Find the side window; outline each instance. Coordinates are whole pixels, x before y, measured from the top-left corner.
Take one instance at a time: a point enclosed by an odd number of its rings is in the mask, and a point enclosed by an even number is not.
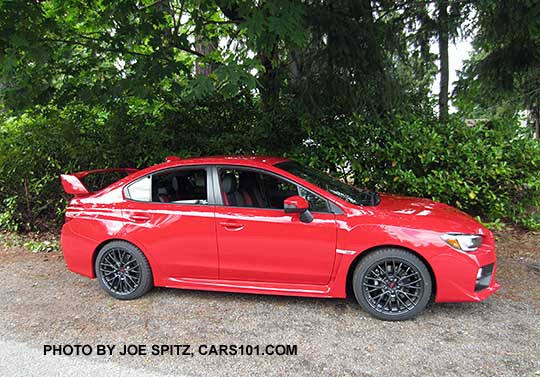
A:
[[[311,211],[320,212],[329,212],[327,202],[318,196],[290,182],[272,175],[250,170],[236,169],[220,169],[219,173],[221,193],[224,205],[239,207],[249,207],[275,209],[283,209],[285,199],[291,196],[300,195],[306,198],[310,204]]]
[[[272,176],[254,171],[241,169],[220,169],[219,172],[221,195],[225,206],[265,208],[282,209],[284,199],[290,196],[299,194],[296,185],[290,183]]]
[[[185,204],[208,204],[207,189],[206,170],[202,169],[181,169],[177,170],[168,170],[162,173],[157,173],[152,176],[152,201],[155,202]]]
[[[267,208],[267,201],[262,192],[259,179],[257,173],[251,171],[238,169],[219,169],[220,191],[223,202],[225,206],[246,207]]]
[[[284,209],[284,200],[291,196],[298,195],[298,187],[295,185],[289,182],[268,174],[258,173],[258,176],[261,184],[261,188],[263,195],[267,200],[267,208],[280,209]]]
[[[312,193],[308,191],[301,187],[299,189],[300,196],[304,197],[309,203],[310,207],[310,210],[316,212],[330,212],[329,208],[328,203],[327,201],[319,196]]]
[[[138,201],[142,201],[151,202],[151,176],[146,176],[136,181],[128,186],[125,191],[126,196],[130,199]]]

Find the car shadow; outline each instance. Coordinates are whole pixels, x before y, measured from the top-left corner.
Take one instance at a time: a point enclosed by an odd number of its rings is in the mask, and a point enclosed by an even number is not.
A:
[[[263,294],[225,292],[197,290],[168,288],[156,287],[148,295],[167,295],[185,298],[188,296],[197,300],[226,302],[261,303],[283,305],[285,304],[303,306],[331,306],[346,307],[358,305],[353,297],[348,297],[344,299],[328,298],[318,298],[295,296],[267,295]]]
[[[354,296],[350,295],[346,298],[319,298],[292,296],[268,295],[244,293],[224,292],[182,289],[163,288],[154,288],[148,295],[152,297],[156,297],[171,296],[175,298],[190,299],[206,302],[218,302],[223,304],[246,303],[256,305],[262,304],[275,306],[277,308],[286,306],[291,307],[296,307],[309,310],[329,310],[335,313],[338,312],[347,313],[345,312],[357,313],[362,316],[369,317],[369,314],[361,309]],[[488,300],[483,302],[459,303],[430,303],[424,313],[420,314],[420,318],[424,316],[433,317],[444,316],[458,319],[461,317],[469,317],[476,314],[481,318],[491,311],[496,310],[497,307]]]

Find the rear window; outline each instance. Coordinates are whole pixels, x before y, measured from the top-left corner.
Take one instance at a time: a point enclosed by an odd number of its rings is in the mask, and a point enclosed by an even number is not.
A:
[[[202,169],[180,169],[178,170],[171,170],[161,173],[154,174],[152,177],[152,202],[158,202],[185,204],[208,204],[206,177],[206,170]]]
[[[127,198],[138,201],[179,204],[208,204],[207,174],[206,170],[201,168],[193,169],[182,168],[172,170],[168,169],[142,178],[127,186],[125,190],[125,194]]]

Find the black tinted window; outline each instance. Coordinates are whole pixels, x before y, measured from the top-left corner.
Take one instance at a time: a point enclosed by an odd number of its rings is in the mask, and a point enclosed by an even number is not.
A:
[[[152,176],[152,201],[157,202],[187,204],[208,204],[207,192],[206,171],[203,169],[195,169],[191,170],[185,169],[179,170],[169,170],[163,173],[158,173]]]

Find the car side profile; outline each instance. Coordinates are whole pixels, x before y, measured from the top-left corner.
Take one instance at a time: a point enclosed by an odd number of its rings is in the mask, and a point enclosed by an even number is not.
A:
[[[430,301],[441,302],[483,301],[498,289],[494,237],[490,231],[472,218],[450,206],[424,199],[374,193],[356,188],[296,162],[278,157],[238,156],[181,159],[169,156],[165,162],[142,170],[128,169],[107,169],[62,175],[61,180],[66,192],[73,195],[66,212],[61,241],[66,263],[71,271],[98,280],[102,288],[117,299],[135,299],[149,291],[153,286],[188,289],[328,298],[345,298],[350,291],[365,311],[378,318],[386,320],[404,320],[419,314]],[[97,191],[89,191],[89,178],[102,173],[124,173],[125,177]]]

